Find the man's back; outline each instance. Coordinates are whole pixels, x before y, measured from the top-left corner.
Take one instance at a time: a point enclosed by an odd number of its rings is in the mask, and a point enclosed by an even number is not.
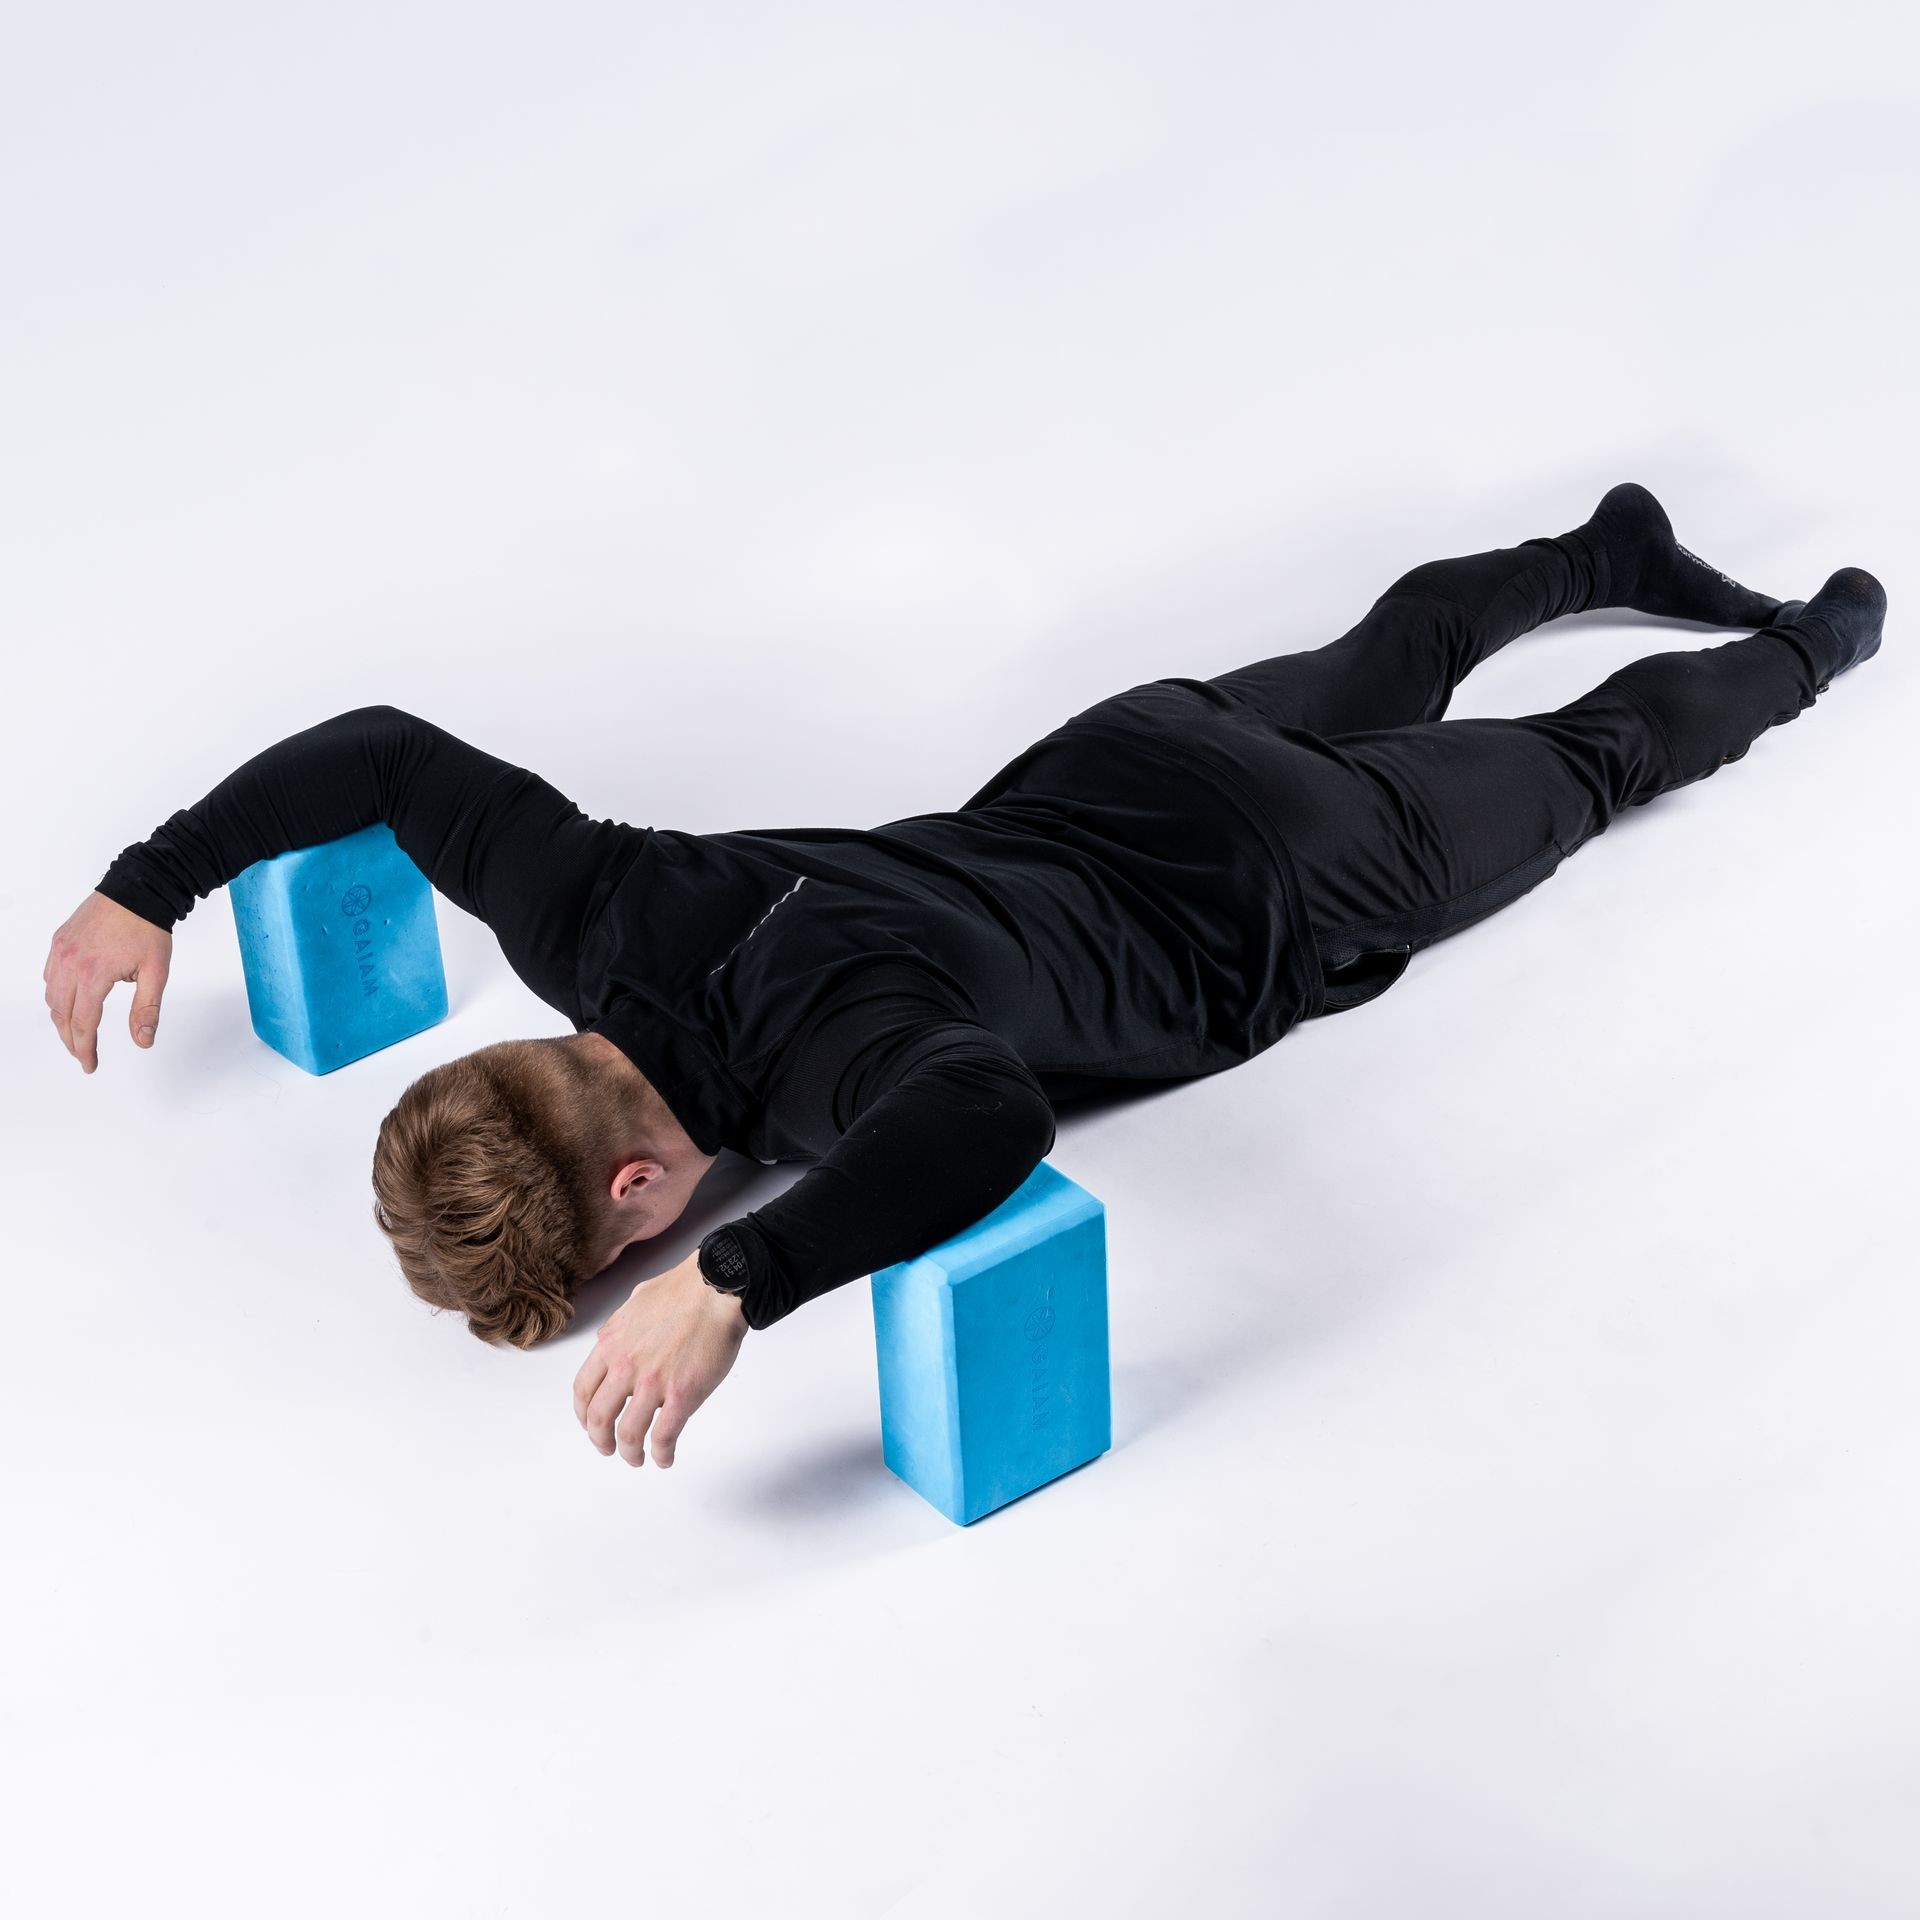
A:
[[[824,1151],[820,1116],[783,1097],[788,1066],[825,1026],[862,1031],[861,1007],[912,982],[945,1020],[975,1024],[1006,1043],[1049,1093],[1062,1096],[1107,1082],[1188,1078],[1241,1062],[1281,1035],[1312,1001],[1311,952],[1296,944],[1282,870],[1202,775],[1128,739],[1071,726],[961,809],[906,817],[872,829],[768,829],[696,836],[650,829],[581,943],[579,1021],[612,1035],[674,1104],[691,1131],[767,1159]]]

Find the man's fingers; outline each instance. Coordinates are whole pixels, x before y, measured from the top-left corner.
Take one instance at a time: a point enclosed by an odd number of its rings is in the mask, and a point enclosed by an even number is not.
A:
[[[135,976],[134,1002],[129,1019],[130,1032],[137,1046],[150,1047],[154,1041],[169,970],[168,957],[163,953],[141,965]]]
[[[656,1391],[635,1394],[619,1424],[618,1439],[620,1457],[632,1467],[644,1465],[648,1425],[660,1410],[661,1398]]]
[[[616,1371],[609,1374],[596,1391],[589,1406],[586,1424],[589,1436],[603,1455],[614,1452],[614,1432],[616,1420],[632,1389],[624,1373]]]
[[[57,970],[50,976],[44,996],[54,1025],[64,1047],[72,1054],[71,1019],[75,990],[73,975],[63,968]]]
[[[573,1389],[573,1405],[577,1420],[584,1426],[587,1422],[589,1406],[608,1369],[608,1360],[605,1348],[597,1343],[576,1376]]]
[[[69,1021],[70,1047],[86,1071],[92,1073],[97,1065],[97,1034],[104,1004],[112,983],[98,975],[82,975],[79,980]]]
[[[693,1408],[669,1396],[652,1427],[651,1442],[653,1460],[661,1469],[673,1466],[677,1440]]]

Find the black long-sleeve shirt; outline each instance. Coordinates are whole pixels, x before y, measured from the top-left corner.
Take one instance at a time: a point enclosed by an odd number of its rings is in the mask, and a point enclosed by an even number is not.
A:
[[[589,819],[546,781],[388,706],[351,711],[279,742],[119,856],[98,885],[103,894],[163,928],[254,862],[382,822],[440,892],[490,925],[517,974],[579,1030],[603,1034],[646,1076],[703,1153],[730,1148],[761,1160],[818,1159],[786,1193],[707,1235],[701,1257],[747,1273],[746,1320],[762,1329],[820,1293],[922,1251],[973,1223],[1011,1194],[1054,1143],[1053,1100],[1116,1081],[1190,1079],[1250,1057],[1319,1005],[1324,989],[1284,847],[1234,775],[1226,701],[1193,682],[1162,680],[1088,710],[1021,754],[957,811],[917,815],[868,830],[824,828],[695,834]]]

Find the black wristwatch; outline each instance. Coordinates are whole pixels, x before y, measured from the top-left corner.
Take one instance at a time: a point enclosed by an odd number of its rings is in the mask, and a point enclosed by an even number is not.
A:
[[[743,1298],[751,1279],[750,1264],[738,1238],[729,1227],[722,1226],[709,1233],[699,1245],[697,1263],[703,1279],[718,1291]]]

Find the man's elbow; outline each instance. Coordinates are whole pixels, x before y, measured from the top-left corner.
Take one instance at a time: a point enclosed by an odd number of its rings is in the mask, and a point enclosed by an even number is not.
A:
[[[1039,1162],[1052,1150],[1056,1137],[1055,1117],[1050,1102],[1036,1086],[1030,1098],[1019,1104],[1010,1130],[1029,1167]]]
[[[364,734],[401,733],[423,729],[428,723],[416,716],[389,704],[373,704],[339,713],[324,724],[342,731]]]

